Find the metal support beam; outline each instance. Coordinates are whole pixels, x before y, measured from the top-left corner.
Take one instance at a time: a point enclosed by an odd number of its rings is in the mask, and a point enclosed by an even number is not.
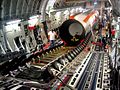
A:
[[[41,11],[42,20],[43,22],[47,19],[45,17],[46,11],[46,7],[49,0],[42,0],[41,4],[41,8],[40,12]]]

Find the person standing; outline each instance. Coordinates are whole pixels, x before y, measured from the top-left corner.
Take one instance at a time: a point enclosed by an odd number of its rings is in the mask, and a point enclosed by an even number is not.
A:
[[[56,33],[53,29],[52,31],[49,31],[48,34],[50,42],[50,47],[54,47],[55,45],[55,41],[56,37],[55,39],[56,35]]]
[[[99,33],[98,37],[99,49],[100,52],[102,49],[102,37]]]
[[[98,32],[100,36],[102,32],[102,26],[103,28],[102,22],[99,21],[98,26],[99,27]]]
[[[108,40],[109,34],[107,28],[106,30],[106,42],[108,42]]]
[[[102,37],[102,42],[104,51],[105,51],[106,45],[106,41],[105,37]]]
[[[39,47],[39,51],[40,50],[44,51],[43,44],[44,44],[42,38],[40,34],[38,37],[38,41],[39,45],[38,43]]]

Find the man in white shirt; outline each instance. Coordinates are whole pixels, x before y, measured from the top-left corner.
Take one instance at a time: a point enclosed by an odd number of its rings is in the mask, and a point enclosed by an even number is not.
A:
[[[48,34],[50,42],[51,45],[49,46],[53,47],[55,43],[55,40],[56,32],[52,30],[53,31],[49,31]]]

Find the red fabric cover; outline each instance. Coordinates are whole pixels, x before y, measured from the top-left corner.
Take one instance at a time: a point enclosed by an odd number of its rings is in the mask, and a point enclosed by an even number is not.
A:
[[[34,30],[36,28],[33,26],[28,26],[28,30]]]
[[[115,31],[114,28],[111,32],[112,35],[115,35]]]

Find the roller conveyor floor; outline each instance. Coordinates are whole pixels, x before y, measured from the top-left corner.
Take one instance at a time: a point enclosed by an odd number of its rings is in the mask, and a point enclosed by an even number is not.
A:
[[[55,60],[57,58],[67,53],[76,47],[64,47],[62,46],[60,47],[54,51],[52,51],[43,55],[44,56],[40,56],[39,61],[40,62],[35,63],[34,61],[30,64],[33,65],[38,66],[42,68],[44,66]]]
[[[110,90],[111,86],[110,88],[110,68],[109,66],[110,62],[108,57],[108,53],[103,51],[100,51],[96,50],[100,47],[95,47],[94,45],[94,50],[91,50],[91,54],[90,52],[86,57],[81,63],[80,65],[76,70],[74,74],[68,84],[72,89],[73,90]],[[67,88],[63,89],[65,90]],[[68,90],[70,90],[69,88]]]
[[[63,82],[65,79],[65,84],[66,82],[66,78],[68,82],[69,81],[71,77],[71,75],[74,75],[76,70],[77,69],[80,64],[81,66],[81,64],[83,60],[89,52],[88,48],[91,47],[91,41],[89,41],[88,44],[85,45],[87,45],[86,48],[85,48],[80,52],[77,53],[79,54],[70,62],[69,63],[65,68],[62,73],[63,74],[58,75],[58,77],[62,79]],[[59,79],[52,82],[57,82],[55,83],[51,83],[51,86],[54,87],[50,90],[56,90],[56,88],[58,89],[57,90],[61,89],[58,84],[59,83],[61,83],[60,86],[62,83],[60,81]],[[77,49],[73,51],[77,51],[78,50],[79,51],[85,46],[81,45],[77,48],[75,48]],[[76,52],[72,52],[74,55],[77,54]],[[64,83],[63,86],[65,85]],[[58,86],[59,88],[57,88]],[[66,90],[66,88],[64,89]]]
[[[87,65],[86,69],[85,69],[80,81],[78,85],[78,90],[95,90],[96,83],[98,71],[98,69],[100,61],[99,61],[102,57],[102,55],[101,54],[93,53]]]
[[[91,55],[88,54],[92,52],[88,52],[90,51],[85,49],[87,48],[86,46],[88,43],[88,47],[91,47],[91,41],[89,39],[91,38],[86,38],[86,39],[82,44],[77,47],[66,47],[66,48],[62,46],[57,48],[55,51],[55,49],[51,51],[45,53],[39,54],[36,55],[36,57],[32,57],[32,61],[30,61],[28,66],[20,70],[18,70],[14,75],[14,72],[13,71],[14,76],[12,76],[22,81],[28,81],[27,84],[30,80],[31,81],[39,82],[38,86],[40,87],[40,85],[44,84],[44,87],[41,87],[42,89],[45,88],[50,88],[50,90],[56,90],[62,89],[60,88],[58,89],[59,85],[60,82],[61,84],[61,81],[68,80],[64,82],[69,84],[66,84],[71,87],[73,87],[69,85],[70,81],[74,75],[79,76],[79,74],[76,75],[76,71],[79,67],[80,66],[84,67],[83,65],[84,58],[86,58],[86,57]],[[97,64],[93,63],[93,67],[89,67],[92,68],[94,71],[94,65],[96,65]],[[45,66],[47,65],[49,66],[44,69],[45,68],[40,68]],[[31,82],[30,83],[30,84],[34,86],[35,85]],[[97,60],[91,60],[93,62]],[[88,61],[84,62],[84,63],[85,64]],[[65,52],[64,55],[63,52],[64,52]],[[59,58],[57,57],[60,56]],[[92,83],[92,78],[91,81]],[[64,83],[63,86],[65,85]],[[63,55],[62,57],[62,53]],[[98,57],[97,55],[96,57]],[[30,64],[30,68],[29,66]],[[86,70],[85,72],[87,72]],[[54,77],[53,75],[54,73]],[[78,78],[77,80],[79,80]],[[47,87],[46,85],[47,83]],[[94,76],[94,73],[93,74]]]

